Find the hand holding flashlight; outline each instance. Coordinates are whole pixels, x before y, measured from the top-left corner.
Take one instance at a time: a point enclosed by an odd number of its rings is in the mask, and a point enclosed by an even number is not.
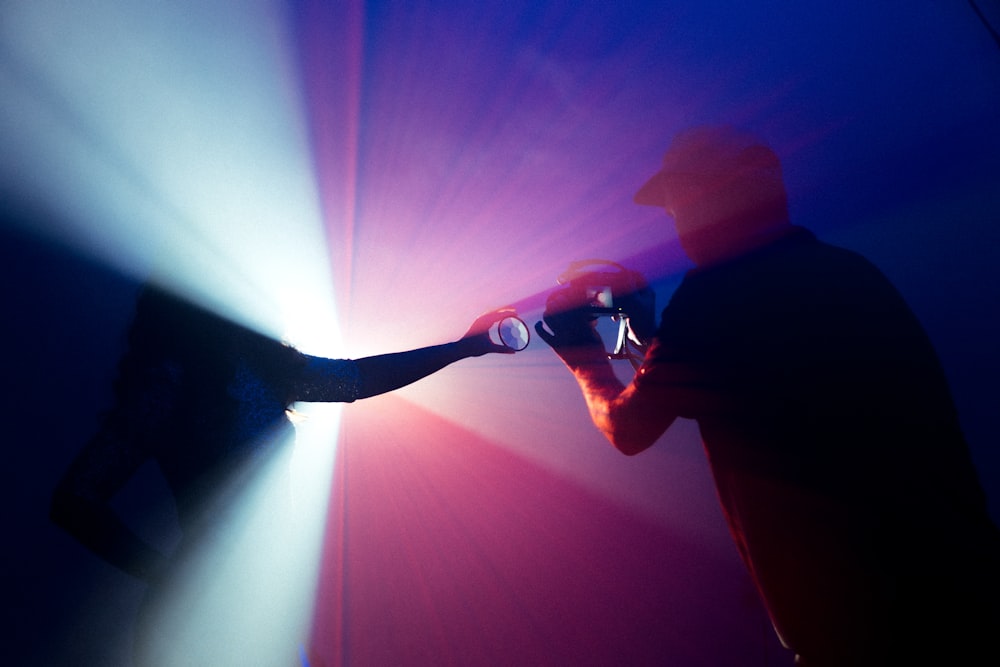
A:
[[[512,307],[505,307],[481,315],[473,324],[461,340],[471,345],[470,356],[479,356],[489,353],[511,354],[525,349],[529,343],[530,337],[528,328]]]

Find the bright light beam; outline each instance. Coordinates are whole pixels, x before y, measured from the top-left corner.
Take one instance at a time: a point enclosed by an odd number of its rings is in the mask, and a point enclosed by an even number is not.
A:
[[[307,351],[333,353],[339,346],[326,248],[295,74],[294,54],[279,7],[273,2],[175,3],[154,6],[108,1],[80,6],[41,2],[5,7],[0,37],[5,52],[0,64],[0,83],[9,112],[0,121],[4,152],[3,188],[26,200],[44,201],[53,215],[45,228],[30,231],[55,239],[139,279],[152,278],[274,336],[297,336],[293,342]]]
[[[294,49],[281,3],[266,1],[142,3],[109,0],[78,5],[55,2],[5,3],[0,22],[0,91],[6,110],[0,117],[0,190],[8,199],[41,209],[49,216],[31,232],[103,262],[138,281],[154,280],[231,318],[288,341],[305,352],[340,357],[340,338],[324,233],[299,92]],[[187,585],[173,592],[184,604],[159,613],[184,617],[188,630],[164,664],[188,664],[196,646],[206,646],[205,634],[226,637],[212,619],[223,619],[235,637],[254,637],[253,650],[270,665],[294,658],[308,628],[339,410],[338,406],[321,406],[307,411],[294,461],[278,455],[278,464],[248,480],[228,524],[220,526],[215,544],[241,545],[236,555],[225,560],[208,548],[198,556]],[[267,522],[272,511],[291,492],[295,522]]]

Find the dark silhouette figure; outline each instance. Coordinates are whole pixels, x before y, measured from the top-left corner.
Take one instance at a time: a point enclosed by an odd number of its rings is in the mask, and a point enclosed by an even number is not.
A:
[[[464,358],[512,351],[489,340],[489,326],[512,313],[506,308],[480,316],[462,338],[452,343],[354,360],[334,360],[309,355],[218,316],[151,285],[142,290],[115,386],[115,404],[104,416],[98,431],[79,453],[55,490],[51,507],[52,519],[104,560],[151,584],[154,595],[147,596],[147,607],[169,590],[181,564],[206,537],[212,540],[236,498],[263,462],[274,456],[281,431],[292,427],[286,412],[294,402],[348,402],[395,390]],[[112,500],[145,462],[157,463],[174,497],[183,541],[170,558],[141,538],[112,508]],[[155,620],[141,620],[137,642],[137,661],[158,663]]]
[[[625,454],[633,455],[651,446],[678,417],[697,420],[725,515],[735,541],[784,644],[796,653],[798,665],[819,666],[942,664],[1000,664],[1000,534],[991,521],[943,372],[928,337],[898,292],[872,264],[855,253],[820,242],[810,231],[790,224],[779,160],[772,150],[733,128],[699,127],[678,134],[665,154],[662,168],[636,193],[636,203],[663,207],[674,220],[681,245],[696,265],[673,295],[646,347],[643,363],[628,387],[617,381],[587,311],[567,289],[552,294],[538,330],[576,376],[596,426]],[[652,309],[649,293],[630,297],[641,322]]]

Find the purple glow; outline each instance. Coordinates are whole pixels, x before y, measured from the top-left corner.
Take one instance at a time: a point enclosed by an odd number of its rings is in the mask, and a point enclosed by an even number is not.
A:
[[[865,142],[863,125],[889,127],[884,140],[895,142],[904,124],[879,105],[875,81],[862,84],[868,98],[823,89],[822,79],[869,63],[848,61],[839,36],[849,11],[826,15],[784,8],[748,35],[740,17],[717,8],[650,5],[642,10],[539,5],[406,6],[352,3],[340,20],[330,15],[301,29],[318,171],[349,353],[356,355],[445,340],[461,332],[471,314],[512,302],[530,322],[537,318],[554,278],[573,260],[595,257],[621,261],[666,289],[688,265],[663,214],[634,207],[631,195],[656,167],[669,136],[688,122],[720,118],[753,127],[770,139],[784,158],[795,209],[805,209],[822,228],[839,203],[812,210],[843,177],[844,141]],[[347,409],[312,646],[318,664],[775,664],[790,658],[777,649],[720,520],[694,428],[681,424],[639,462],[620,459],[591,427],[574,385],[539,341],[516,358],[473,360],[399,392],[400,396]],[[881,68],[903,67],[895,94],[920,97],[924,119],[947,124],[947,112],[922,98],[909,44],[902,55],[879,50]],[[315,17],[317,3],[307,3],[302,15]],[[856,7],[870,21],[885,18]],[[712,642],[721,627],[727,641]]]

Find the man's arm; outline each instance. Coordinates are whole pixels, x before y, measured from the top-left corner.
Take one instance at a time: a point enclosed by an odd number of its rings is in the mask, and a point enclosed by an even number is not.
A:
[[[633,382],[625,387],[617,377],[602,346],[583,346],[573,349],[555,349],[575,377],[585,400],[593,423],[616,449],[630,457],[652,446],[678,416],[669,407],[650,397]]]
[[[347,402],[391,392],[430,375],[457,361],[490,353],[513,354],[514,350],[491,340],[488,332],[494,323],[516,314],[510,307],[489,312],[477,318],[464,336],[453,342],[406,351],[372,356],[354,360],[337,360],[305,355],[306,364],[294,392],[296,399],[307,402]]]
[[[358,369],[359,383],[357,398],[366,398],[393,391],[430,375],[457,361],[470,357],[486,354],[477,342],[463,338],[454,342],[402,352],[386,354],[357,359],[355,363]],[[499,352],[508,352],[507,348],[488,350]]]
[[[458,341],[403,352],[372,356],[356,360],[359,375],[358,398],[365,398],[393,391],[430,375],[457,361],[490,353],[513,354],[513,350],[503,345],[492,342],[489,336],[489,329],[494,323],[515,314],[512,308],[503,308],[480,315]]]

